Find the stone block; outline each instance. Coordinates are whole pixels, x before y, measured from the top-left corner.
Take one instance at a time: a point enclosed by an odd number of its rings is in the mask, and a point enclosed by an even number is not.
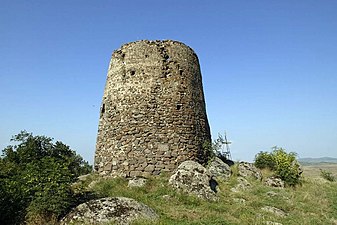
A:
[[[161,173],[160,170],[156,170],[151,173],[154,175],[159,175]]]
[[[154,165],[147,165],[144,170],[144,171],[149,172],[150,172],[154,171],[155,167]]]
[[[142,173],[139,171],[130,171],[130,177],[140,177]]]
[[[112,167],[112,164],[110,163],[106,164],[104,167],[104,171],[111,171]]]
[[[169,151],[169,145],[167,144],[158,144],[158,151],[163,152]]]
[[[140,176],[146,178],[150,178],[152,175],[152,173],[150,172],[142,172]]]

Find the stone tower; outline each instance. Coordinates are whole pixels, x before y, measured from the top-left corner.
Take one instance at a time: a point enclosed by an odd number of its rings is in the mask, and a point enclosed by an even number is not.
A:
[[[201,74],[197,56],[191,48],[182,43],[175,41],[168,40],[164,41],[139,41],[126,44],[119,49],[113,52],[108,71],[107,79],[101,107],[94,164],[95,168],[100,174],[127,176],[143,176],[156,175],[163,171],[172,171],[182,162],[189,159],[203,162],[208,159],[202,148],[203,142],[211,140],[210,130],[206,113]]]

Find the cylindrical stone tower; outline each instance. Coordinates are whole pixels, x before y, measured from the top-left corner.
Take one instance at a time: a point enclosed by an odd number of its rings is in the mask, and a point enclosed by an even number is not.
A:
[[[191,48],[177,41],[165,40],[167,41],[139,41],[126,44],[114,52],[110,62],[103,99],[101,106],[94,166],[96,170],[102,174],[107,174],[125,176],[142,176],[157,175],[164,171],[172,171],[182,162],[189,159],[204,162],[208,159],[202,147],[206,141],[211,141],[209,125],[207,119],[200,68],[197,56]]]

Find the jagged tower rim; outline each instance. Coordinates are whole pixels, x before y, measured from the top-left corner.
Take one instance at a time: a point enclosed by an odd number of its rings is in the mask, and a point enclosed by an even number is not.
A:
[[[160,39],[154,40],[142,39],[140,40],[134,41],[123,44],[122,44],[120,48],[115,50],[114,52],[115,52],[130,45],[140,43],[142,42],[152,44],[158,44],[162,43],[163,44],[168,43],[172,43],[181,45],[186,47],[190,50],[195,54],[196,54],[194,50],[188,45],[180,41],[176,40],[169,39],[165,39],[159,40]]]

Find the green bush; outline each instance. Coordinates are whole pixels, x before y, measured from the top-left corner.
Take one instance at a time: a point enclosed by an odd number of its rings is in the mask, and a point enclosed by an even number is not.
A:
[[[3,150],[3,155],[0,159],[0,224],[21,224],[25,219],[27,223],[36,224],[40,224],[35,218],[39,218],[41,224],[50,224],[50,222],[61,215],[73,204],[72,199],[73,194],[70,185],[76,180],[79,175],[85,174],[91,171],[90,165],[66,145],[61,142],[52,143],[52,138],[41,136],[34,136],[30,133],[23,131],[11,140],[19,144],[13,146],[9,146]]]
[[[289,153],[285,152],[285,150],[281,148],[276,148],[272,153],[275,160],[275,162],[276,166],[274,170],[277,176],[284,180],[286,184],[291,185],[289,186],[294,186],[300,183],[301,181],[301,172],[300,165],[296,159],[296,153],[291,152]]]
[[[254,163],[256,167],[261,168],[268,168],[274,172],[276,176],[280,178],[287,184],[291,186],[295,186],[301,182],[301,170],[300,165],[296,159],[296,153],[293,152],[287,153],[283,148],[273,147],[273,151],[270,153],[266,152],[262,152],[258,153],[255,157],[255,161]]]
[[[255,161],[254,163],[256,167],[261,169],[268,168],[272,170],[274,170],[276,165],[275,159],[274,159],[273,155],[267,152],[262,152],[261,150],[255,157]]]
[[[331,182],[334,182],[336,179],[331,172],[324,170],[320,169],[321,174],[320,172],[321,177]]]

